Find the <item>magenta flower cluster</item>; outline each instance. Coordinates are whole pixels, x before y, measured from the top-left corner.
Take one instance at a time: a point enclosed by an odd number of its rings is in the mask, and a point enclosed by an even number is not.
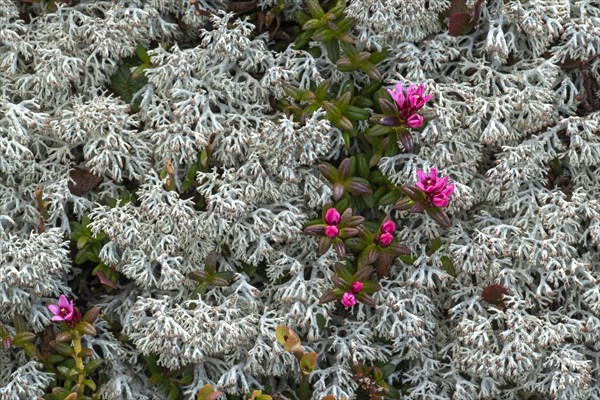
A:
[[[421,84],[417,87],[412,85],[406,89],[404,87],[401,83],[397,83],[395,89],[396,90],[387,89],[388,92],[397,105],[400,116],[408,127],[414,128],[418,128],[423,124],[424,120],[422,116],[417,113],[432,97],[432,94],[425,94],[425,88],[423,84]]]
[[[362,291],[364,286],[364,284],[363,283],[359,281],[355,281],[351,286],[350,292],[345,292],[341,300],[341,303],[347,308],[354,306],[357,302],[356,296],[355,295]]]
[[[417,169],[417,175],[418,181],[415,185],[425,192],[430,203],[436,207],[442,208],[447,206],[450,198],[454,191],[455,187],[453,183],[449,182],[449,178],[447,176],[442,178],[438,177],[438,171],[432,167],[428,175],[423,171]]]
[[[337,225],[339,224],[341,217],[338,211],[334,208],[330,208],[327,212],[325,216],[325,221],[327,225],[325,229],[325,234],[327,237],[334,238],[339,235],[339,229]]]

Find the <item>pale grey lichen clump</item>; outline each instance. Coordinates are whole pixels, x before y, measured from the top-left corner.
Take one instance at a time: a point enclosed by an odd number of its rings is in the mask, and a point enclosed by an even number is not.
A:
[[[212,16],[196,15],[188,1],[82,1],[47,12],[46,5],[0,0],[0,321],[9,327],[14,314],[24,315],[36,333],[51,323],[45,305],[62,293],[70,294],[69,215],[93,217],[92,230],[109,235],[100,257],[129,281],[123,291],[88,300],[100,305],[108,318],[120,324],[130,343],[119,342],[104,322],[98,324],[99,337],[90,339],[108,379],[100,391],[104,399],[162,399],[147,382],[140,355],[157,354],[159,364],[171,368],[194,365],[194,379],[184,390],[190,400],[206,382],[228,394],[241,394],[269,385],[276,391],[297,387],[298,364],[275,340],[275,326],[285,323],[298,332],[306,349],[318,352],[317,368],[311,375],[315,400],[329,394],[353,399],[358,385],[352,378],[352,365],[390,359],[402,367],[390,380],[411,399],[600,399],[600,122],[598,80],[600,73],[600,3],[589,0],[485,1],[479,26],[469,35],[450,37],[438,17],[453,1],[349,0],[346,14],[358,21],[352,33],[366,49],[389,49],[382,73],[387,83],[424,82],[434,97],[429,104],[439,115],[420,134],[420,152],[382,159],[378,167],[394,183],[414,182],[415,170],[436,166],[452,177],[457,186],[448,210],[453,224],[447,231],[422,215],[414,214],[395,236],[419,257],[410,267],[397,260],[375,296],[377,307],[358,304],[347,319],[331,313],[336,304],[319,304],[318,299],[331,285],[335,252],[318,257],[317,240],[302,234],[302,226],[331,200],[331,190],[316,169],[317,162],[344,154],[342,134],[317,112],[301,126],[273,107],[270,97],[282,98],[284,82],[307,88],[312,81],[345,79],[328,58],[289,48],[279,53],[268,49],[268,34],[254,36],[252,24],[227,11],[228,1],[199,3]],[[0,348],[0,399],[31,399],[43,394],[52,378],[40,365],[14,349]],[[144,71],[149,82],[136,94],[140,106],[137,112],[107,89],[123,58],[134,55],[138,43],[148,48],[153,67]],[[196,174],[197,194],[205,199],[206,211],[197,211],[192,200],[166,190],[160,172],[170,160],[179,186],[198,153],[210,145],[217,168]],[[203,296],[192,295],[196,285],[186,274],[202,269],[209,252],[217,251],[219,271],[235,271],[233,283],[225,288],[211,287]],[[105,177],[98,189],[78,197],[68,189],[69,172],[76,165]],[[112,208],[100,204],[108,195],[118,199],[123,181],[139,181],[138,201]],[[505,309],[481,300],[482,289],[496,282],[509,290]],[[42,187],[48,213],[44,232],[39,232],[40,216],[33,192]],[[267,281],[257,282],[240,270],[265,264]],[[425,244],[438,235],[444,240],[443,250],[428,256]],[[449,255],[455,264],[456,278],[446,273],[440,257]],[[290,18],[303,2],[291,0],[282,14]],[[25,8],[36,10],[33,19],[22,13]],[[327,320],[327,328],[319,327],[318,314]],[[270,8],[277,2],[262,0],[259,5]]]

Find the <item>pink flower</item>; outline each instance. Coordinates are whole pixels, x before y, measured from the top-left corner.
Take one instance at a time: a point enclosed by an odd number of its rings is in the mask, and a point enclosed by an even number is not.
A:
[[[385,247],[387,247],[393,240],[393,235],[390,233],[385,232],[387,233],[382,233],[379,238],[379,242],[380,246]]]
[[[362,289],[363,289],[364,285],[363,283],[359,281],[356,281],[352,284],[351,289],[352,293],[355,294],[359,293]]]
[[[325,220],[328,225],[335,225],[339,224],[341,218],[339,212],[334,208],[330,208],[327,212],[325,216]]]
[[[76,309],[73,304],[73,300],[69,301],[65,295],[61,295],[58,301],[58,305],[51,304],[46,307],[55,315],[51,319],[51,321],[58,322],[62,321],[69,322],[73,321],[78,313],[76,313]]]
[[[325,233],[327,237],[334,238],[338,236],[339,232],[339,230],[337,226],[333,225],[328,225],[325,230]]]
[[[401,83],[397,83],[395,89],[396,90],[387,89],[388,92],[397,105],[399,112],[401,118],[405,121],[406,125],[412,128],[419,128],[423,123],[423,117],[416,113],[434,96],[431,94],[424,95],[425,88],[423,84],[420,84],[417,88],[413,84],[406,90]]]
[[[441,208],[445,207],[449,204],[449,200],[454,191],[455,187],[453,183],[449,182],[449,178],[447,176],[442,178],[438,177],[436,168],[432,168],[428,174],[421,170],[417,170],[417,175],[418,181],[415,185],[424,191],[432,205]]]
[[[356,302],[356,298],[353,293],[345,292],[341,300],[341,303],[347,308],[351,307],[355,305],[357,301]]]
[[[396,229],[396,225],[394,221],[390,220],[388,220],[384,222],[381,227],[381,232],[384,233],[388,233],[392,234],[395,230]]]

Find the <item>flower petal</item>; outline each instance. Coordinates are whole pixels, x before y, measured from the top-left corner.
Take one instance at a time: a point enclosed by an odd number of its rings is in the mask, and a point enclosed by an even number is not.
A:
[[[64,294],[62,294],[59,298],[58,302],[58,306],[61,308],[68,308],[72,307],[72,305]]]
[[[53,313],[55,315],[59,315],[60,313],[60,307],[54,304],[51,304],[46,307],[51,311],[49,312]]]

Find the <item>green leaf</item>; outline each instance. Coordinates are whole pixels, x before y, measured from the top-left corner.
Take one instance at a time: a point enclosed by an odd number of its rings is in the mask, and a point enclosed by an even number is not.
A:
[[[150,64],[150,58],[147,52],[147,50],[142,44],[138,43],[136,49],[136,54],[139,59],[144,63],[146,64]]]
[[[431,240],[431,246],[429,250],[428,255],[432,255],[433,254],[439,250],[443,244],[442,239],[439,237],[437,237]]]
[[[304,25],[311,17],[309,14],[303,11],[300,10],[296,12],[294,16],[295,16],[296,22],[300,25]]]
[[[367,135],[372,137],[376,137],[380,136],[387,135],[394,132],[391,128],[381,125],[374,125],[374,126],[368,129],[365,133]]]
[[[442,264],[444,270],[450,275],[454,277],[458,276],[457,275],[454,265],[451,259],[450,258],[446,256],[442,256],[441,258],[440,256],[440,261]]]
[[[324,42],[327,51],[328,57],[332,63],[336,63],[338,60],[340,56],[340,50],[339,41],[336,39],[329,39]]]
[[[12,344],[17,347],[22,347],[25,343],[32,342],[36,337],[37,336],[33,333],[29,332],[22,332],[15,334],[15,335],[12,339]]]
[[[74,352],[72,348],[68,345],[64,343],[53,343],[51,346],[60,354],[64,356],[68,356],[70,357],[74,355]]]
[[[320,330],[324,330],[326,328],[327,322],[326,318],[321,314],[318,314],[316,315],[317,325]]]
[[[167,400],[178,400],[181,394],[181,392],[179,388],[174,384],[173,383],[170,387],[169,394],[168,392]]]
[[[154,373],[150,376],[149,381],[151,385],[158,385],[162,382],[164,381],[168,381],[168,378],[164,376],[161,372],[156,372],[158,373]]]
[[[369,118],[369,112],[359,107],[354,106],[352,105],[348,105],[344,111],[344,115],[345,115],[352,120],[368,120]]]
[[[88,236],[82,235],[77,239],[77,243],[76,245],[78,249],[81,249],[87,244],[90,239]]]
[[[90,360],[85,364],[84,369],[86,375],[90,375],[96,370],[103,364],[103,360],[98,358],[95,358]]]
[[[146,77],[142,76],[136,79],[133,78],[129,66],[125,65],[121,65],[117,71],[116,74],[111,77],[111,88],[115,94],[119,96],[125,103],[131,103],[134,94],[140,90],[146,85],[148,81]],[[131,111],[135,111],[135,103]]]
[[[303,354],[299,362],[300,368],[303,374],[308,375],[313,372],[316,367],[317,357],[317,356],[316,352],[309,352],[311,353],[307,353]]]
[[[306,4],[309,11],[313,18],[317,18],[321,19],[325,16],[325,12],[324,11],[321,7],[318,0],[307,0]]]
[[[95,382],[91,379],[85,379],[83,382],[84,385],[88,387],[93,391],[96,391],[96,386]]]

